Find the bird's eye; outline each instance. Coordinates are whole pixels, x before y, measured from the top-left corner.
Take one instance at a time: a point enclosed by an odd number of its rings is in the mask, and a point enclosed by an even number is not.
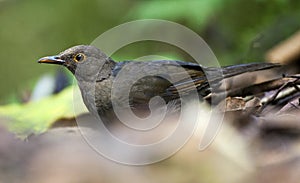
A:
[[[85,59],[85,55],[81,53],[79,53],[75,55],[74,60],[74,61],[79,62],[83,61]]]

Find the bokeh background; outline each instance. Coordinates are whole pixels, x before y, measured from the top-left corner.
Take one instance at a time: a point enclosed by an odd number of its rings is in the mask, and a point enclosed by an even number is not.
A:
[[[277,45],[292,37],[292,44],[287,44],[286,52],[293,52],[294,61],[300,61],[300,10],[300,0],[181,0],[175,1],[165,0],[16,0],[0,0],[0,64],[0,182],[33,182],[44,183],[55,182],[59,183],[78,182],[221,182],[299,182],[300,160],[300,127],[297,117],[298,113],[292,115],[293,121],[278,118],[278,114],[271,110],[267,115],[259,117],[250,115],[244,120],[246,109],[256,110],[257,104],[252,104],[249,108],[230,110],[228,119],[224,120],[222,127],[211,145],[205,151],[199,152],[197,148],[203,132],[195,133],[186,145],[173,156],[159,163],[147,166],[127,166],[109,161],[93,151],[82,137],[82,133],[77,127],[73,104],[74,87],[65,87],[74,83],[73,77],[63,68],[53,65],[43,65],[36,63],[40,57],[56,54],[69,47],[79,44],[89,44],[105,31],[128,21],[144,19],[161,19],[173,21],[189,28],[201,36],[213,50],[221,65],[229,65],[241,63],[270,61],[266,55]],[[173,46],[151,41],[132,43],[113,54],[112,58],[118,61],[135,59],[147,55],[158,55],[186,61],[194,61],[181,50]],[[281,107],[287,111],[294,107],[299,110],[298,94],[289,108]],[[77,111],[76,116],[82,119],[89,116],[87,111]],[[202,119],[209,118],[209,112],[204,110],[209,106],[203,106]],[[191,106],[191,116],[198,112],[196,107]],[[116,149],[125,153],[128,149]],[[205,124],[199,123],[200,128],[204,128]],[[267,117],[273,117],[280,120],[268,119]],[[281,71],[277,73],[282,80]],[[128,32],[124,32],[122,36],[127,36]],[[94,134],[95,129],[88,128]],[[274,95],[268,91],[268,96]],[[237,101],[244,101],[237,97]]]
[[[158,0],[113,0],[109,1],[101,0],[77,0],[67,1],[53,0],[49,1],[31,0],[0,0],[0,20],[1,24],[0,35],[0,43],[1,67],[0,74],[0,104],[4,104],[25,101],[30,95],[40,77],[46,73],[54,76],[57,71],[58,67],[48,66],[37,64],[37,59],[43,56],[55,54],[71,46],[78,44],[89,44],[100,34],[113,27],[132,20],[143,19],[162,19],[174,21],[188,27],[199,34],[208,44],[216,55],[221,65],[226,65],[239,63],[264,61],[264,55],[267,50],[299,29],[300,7],[300,2],[295,0],[255,0],[251,1],[241,0],[166,1]],[[117,60],[133,59],[151,53],[165,55],[175,59],[190,60],[170,46],[152,42],[141,43],[132,44],[116,53],[113,58]],[[128,33],[124,32],[124,37]]]

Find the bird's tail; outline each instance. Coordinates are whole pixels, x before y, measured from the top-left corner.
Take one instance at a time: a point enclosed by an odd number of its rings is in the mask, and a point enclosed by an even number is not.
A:
[[[256,71],[269,69],[282,66],[280,64],[266,63],[251,63],[247,64],[242,64],[230,66],[222,67],[223,77],[226,78],[234,76],[248,72],[252,72]]]

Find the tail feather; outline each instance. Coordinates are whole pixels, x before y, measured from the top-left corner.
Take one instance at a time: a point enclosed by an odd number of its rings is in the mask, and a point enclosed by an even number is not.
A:
[[[256,71],[269,69],[282,66],[280,64],[266,63],[250,63],[248,64],[242,64],[230,66],[223,67],[222,70],[224,78],[226,78],[241,74],[248,72],[252,72]]]
[[[262,70],[265,70],[281,66],[280,64],[266,63],[251,63],[249,64],[242,64],[230,66],[222,67],[223,68],[209,67],[204,69],[205,73],[206,74],[195,78],[194,77],[192,81],[190,80],[186,80],[188,81],[183,80],[173,84],[174,85],[170,87],[166,90],[168,94],[173,93],[177,94],[177,89],[179,89],[183,92],[188,92],[192,88],[196,86],[198,91],[201,96],[205,96],[209,94],[211,91],[211,87],[215,87],[220,85],[220,81],[225,78],[229,78],[240,74]]]

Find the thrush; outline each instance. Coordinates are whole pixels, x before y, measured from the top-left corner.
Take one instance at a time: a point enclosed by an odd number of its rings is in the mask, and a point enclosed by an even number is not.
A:
[[[249,72],[268,69],[279,66],[278,65],[269,63],[257,63],[243,64],[218,68],[216,67],[205,67],[195,63],[180,61],[165,60],[149,61],[129,61],[117,62],[95,47],[88,45],[79,45],[70,48],[57,55],[44,57],[38,60],[39,63],[56,64],[61,65],[65,67],[74,74],[79,86],[83,100],[89,111],[94,114],[106,115],[112,111],[114,106],[123,107],[129,106],[131,110],[143,109],[147,109],[152,99],[158,96],[167,104],[171,104],[180,105],[180,99],[182,95],[187,96],[192,92],[196,91],[200,99],[208,95],[214,91],[212,87],[218,87],[223,79]]]

